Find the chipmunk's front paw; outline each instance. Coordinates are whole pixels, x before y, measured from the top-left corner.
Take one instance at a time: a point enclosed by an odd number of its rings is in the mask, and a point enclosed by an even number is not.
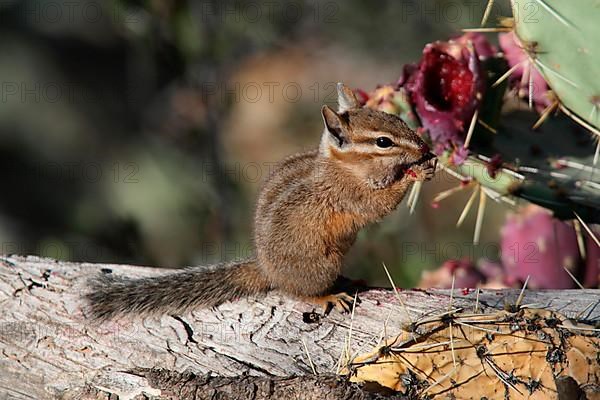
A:
[[[407,174],[411,179],[415,181],[428,181],[432,179],[435,173],[437,165],[437,159],[432,159],[422,164],[415,166],[411,168],[412,174]]]
[[[423,170],[424,178],[425,182],[431,180],[434,176],[436,171],[437,163],[437,159],[436,159],[427,163]]]
[[[324,312],[327,314],[333,306],[339,313],[350,313],[352,309],[354,302],[354,298],[346,293],[344,292],[339,293],[328,296],[327,304],[325,304],[325,308]],[[359,301],[357,297],[357,302]]]
[[[334,307],[339,313],[350,313],[353,307],[354,303],[354,297],[351,296],[344,292],[333,294],[307,299],[314,303],[322,305],[322,310],[324,315],[328,315]],[[356,303],[361,303],[360,299],[356,298]]]

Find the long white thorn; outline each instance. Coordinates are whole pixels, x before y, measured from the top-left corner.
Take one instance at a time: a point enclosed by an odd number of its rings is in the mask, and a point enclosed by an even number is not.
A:
[[[593,180],[595,171],[598,161],[598,160],[600,157],[600,138],[598,138],[598,142],[596,146],[595,153],[593,158],[592,169],[590,177],[590,180]]]
[[[513,30],[513,28],[507,27],[498,27],[484,28],[480,27],[478,28],[464,28],[460,30],[463,32],[475,32],[488,33],[505,32],[509,32]]]
[[[413,321],[408,310],[401,297],[393,280],[385,263],[382,263],[385,272],[393,288],[395,294],[398,300],[405,312],[407,316],[407,318],[412,325]]]
[[[416,204],[417,204],[419,199],[421,190],[423,185],[422,181],[417,181],[413,186],[415,193],[412,199],[409,212],[411,214],[413,214],[416,208]]]
[[[562,80],[566,82],[575,88],[579,88],[579,87],[576,83],[564,76],[547,65],[543,64],[539,59],[535,58],[534,57],[533,62],[545,71],[549,72],[553,74]]]
[[[353,329],[354,318],[355,312],[355,308],[357,300],[358,293],[355,293],[353,304],[351,312],[351,318],[350,322],[348,335],[347,350],[346,355],[347,353],[347,361],[348,363],[352,362],[351,357],[352,352],[351,351],[351,344]]]
[[[532,127],[533,131],[534,130],[540,127],[543,123],[558,106],[559,104],[558,100],[555,100],[549,105],[544,109],[539,118],[536,122]]]
[[[588,234],[596,244],[599,248],[600,246],[600,241],[596,236],[594,233],[582,219],[575,211],[574,214],[582,225]]]
[[[512,67],[499,78],[492,84],[492,87],[496,87],[509,77],[509,76],[513,74],[517,68],[521,67],[528,60],[523,60]]]
[[[450,342],[451,352],[454,368],[455,371],[457,367],[457,365],[456,359],[454,346],[453,329],[453,325],[451,321],[449,324],[449,336]]]
[[[596,135],[600,137],[600,130],[591,125],[572,112],[561,103],[559,105],[560,108],[565,114],[584,127],[589,130]]]
[[[303,344],[309,363],[310,366],[314,375],[317,375],[317,373],[313,362],[309,351],[306,343],[304,339],[302,338],[301,340]]]
[[[465,176],[464,176],[457,172],[445,166],[441,163],[438,163],[439,166],[440,164],[440,169],[447,173],[451,176],[461,181],[464,181],[468,179],[470,179]]]
[[[485,25],[488,19],[492,9],[493,8],[494,0],[488,0],[482,19],[481,24],[482,28]]]
[[[534,0],[538,3],[549,13],[553,16],[563,24],[571,28],[576,28],[565,18],[559,13],[550,6],[543,0]]]
[[[463,147],[463,148],[468,149],[470,144],[471,139],[476,125],[478,117],[478,110],[475,110],[471,120]]]
[[[456,225],[458,227],[460,227],[464,221],[474,202],[477,195],[480,191],[480,186],[476,185],[463,210],[460,215]]]
[[[584,289],[584,287],[575,277],[569,270],[568,268],[563,266],[563,268],[580,289]]]
[[[460,185],[454,187],[450,189],[440,192],[436,195],[432,201],[435,203],[439,202],[445,199],[453,194],[463,190],[469,185],[464,185],[460,184]]]
[[[531,62],[527,62],[528,88],[528,103],[529,109],[533,108],[534,87],[533,82],[533,67]]]
[[[520,305],[523,299],[525,290],[527,286],[530,276],[528,275],[515,304],[515,305],[517,309]]]
[[[483,126],[486,129],[490,132],[494,134],[496,134],[498,133],[497,129],[494,128],[481,119],[477,119],[479,120],[477,122]]]
[[[478,245],[480,240],[480,236],[482,227],[483,219],[485,213],[487,194],[480,188],[480,192],[479,205],[476,220],[476,222],[473,241],[474,245]]]

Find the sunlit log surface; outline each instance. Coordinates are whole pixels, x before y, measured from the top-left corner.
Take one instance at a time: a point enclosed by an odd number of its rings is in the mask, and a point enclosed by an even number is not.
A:
[[[325,318],[314,320],[313,306],[274,294],[260,298],[245,299],[209,310],[197,310],[187,314],[144,318],[125,317],[100,324],[90,322],[81,299],[87,278],[103,269],[129,276],[146,276],[162,273],[166,270],[135,266],[60,262],[36,257],[4,256],[0,259],[0,399],[92,398],[97,399],[127,399],[168,398],[199,399],[219,395],[229,398],[322,398],[365,399],[379,396],[336,377],[342,354],[348,350],[351,354],[370,351],[384,332],[391,336],[411,322],[426,315],[438,314],[451,307],[472,310],[476,307],[489,313],[516,302],[519,290],[482,290],[477,296],[474,290],[456,289],[451,297],[449,290],[405,291],[371,290],[360,295],[362,303],[356,307],[350,335],[350,316],[333,312]],[[560,291],[525,291],[522,303],[557,311],[568,317],[578,317],[592,321],[600,319],[600,290],[564,290]]]

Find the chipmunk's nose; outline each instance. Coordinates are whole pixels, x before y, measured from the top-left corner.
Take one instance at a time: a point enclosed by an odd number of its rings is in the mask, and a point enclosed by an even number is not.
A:
[[[424,143],[419,146],[419,152],[420,150],[422,156],[421,159],[423,161],[427,161],[432,159],[437,158],[437,155],[433,153],[428,145],[429,144]]]
[[[423,159],[427,161],[433,159],[437,159],[437,155],[432,152],[428,152],[423,155]]]

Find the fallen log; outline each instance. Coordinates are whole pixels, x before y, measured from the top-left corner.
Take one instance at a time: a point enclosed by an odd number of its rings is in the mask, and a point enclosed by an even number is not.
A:
[[[387,389],[368,390],[339,376],[351,356],[371,352],[382,337],[397,335],[417,320],[448,310],[471,310],[491,314],[517,302],[519,290],[405,290],[395,293],[391,290],[373,289],[360,294],[361,304],[355,308],[353,317],[333,312],[324,318],[310,305],[272,293],[265,297],[244,299],[209,310],[195,310],[186,314],[149,317],[121,317],[113,321],[96,323],[89,320],[82,298],[89,277],[100,272],[138,277],[164,273],[165,269],[109,264],[70,263],[36,257],[2,256],[0,262],[0,399],[45,399],[49,398],[140,399],[176,398],[187,399],[220,398],[316,398],[364,399],[377,398]],[[526,291],[520,304],[558,312],[565,317],[596,321],[600,320],[600,290]]]

